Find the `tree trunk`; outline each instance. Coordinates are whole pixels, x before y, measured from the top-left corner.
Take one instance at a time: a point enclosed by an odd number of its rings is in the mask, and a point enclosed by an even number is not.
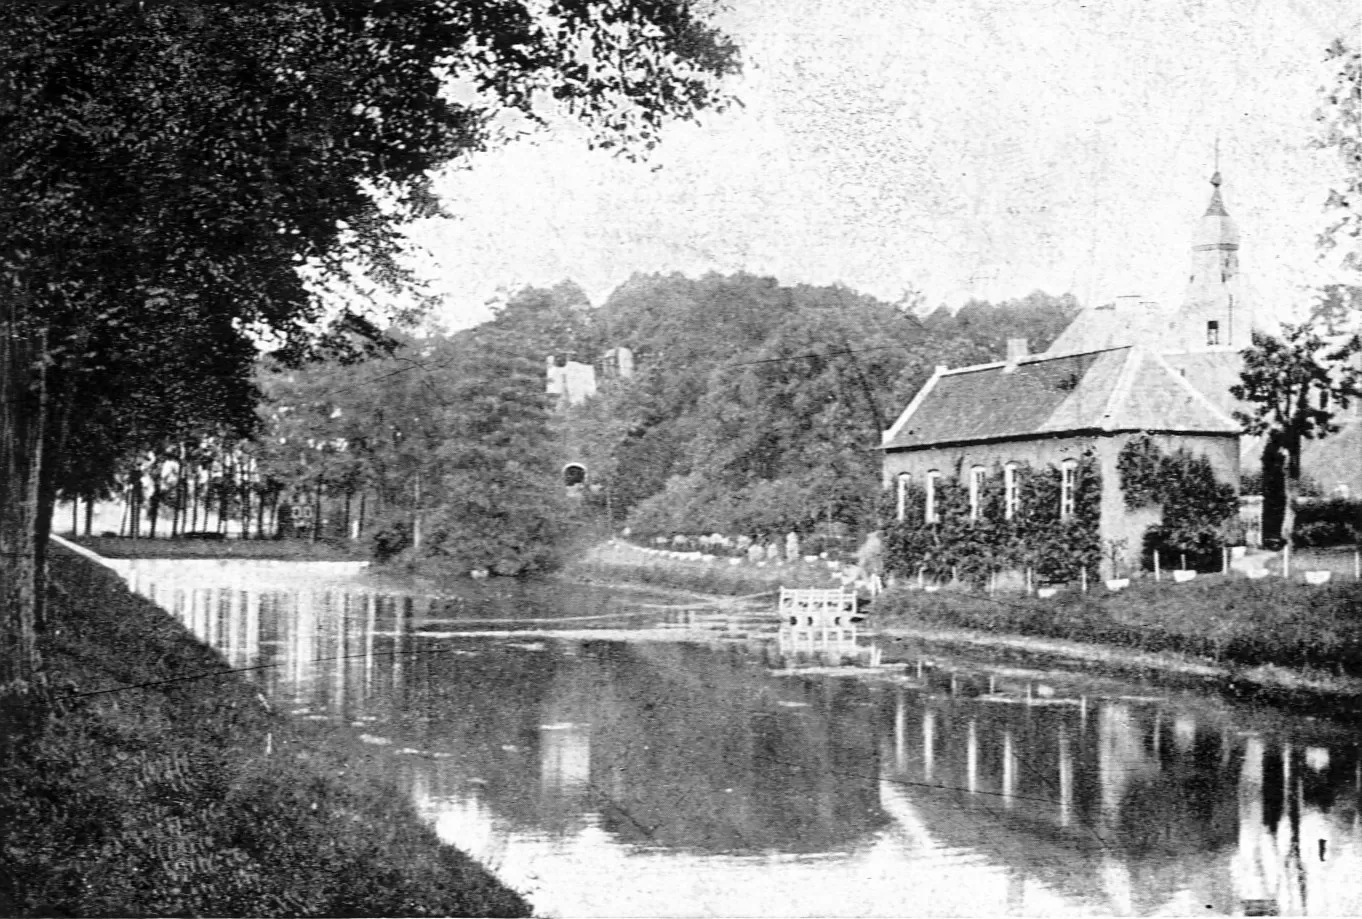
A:
[[[130,486],[129,513],[129,536],[135,539],[140,537],[141,529],[141,522],[140,518],[142,491],[140,472],[134,478]]]
[[[151,492],[148,507],[149,536],[152,540],[156,538],[157,524],[161,501],[161,484],[160,475],[151,476]]]
[[[314,542],[319,539],[321,527],[321,516],[322,486],[319,482],[314,489],[313,500],[313,512],[311,540]]]
[[[355,539],[361,539],[363,535],[363,530],[365,518],[367,495],[366,491],[361,491],[359,507],[353,535]]]
[[[95,499],[87,496],[85,504],[85,524],[84,528],[86,537],[92,536],[92,529]]]
[[[1285,475],[1284,504],[1282,522],[1282,538],[1286,546],[1290,547],[1293,543],[1296,503],[1300,491],[1301,469],[1300,457],[1302,444],[1300,437],[1287,434],[1283,449],[1285,453]]]
[[[1282,539],[1287,490],[1286,475],[1286,457],[1280,441],[1276,435],[1270,435],[1262,453],[1262,541],[1265,546],[1273,546]]]
[[[45,366],[41,358],[45,350],[44,334],[23,323],[16,290],[10,292],[10,300],[0,308],[0,407],[0,685],[31,680],[40,666],[37,637],[42,589],[39,504],[46,416]]]
[[[414,509],[412,538],[413,550],[419,553],[422,541],[421,498],[421,475],[419,469],[414,476]]]

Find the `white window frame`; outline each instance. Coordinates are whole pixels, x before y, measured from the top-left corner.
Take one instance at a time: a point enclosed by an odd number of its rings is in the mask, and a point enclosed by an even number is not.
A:
[[[1068,458],[1061,465],[1061,480],[1060,513],[1061,519],[1066,520],[1073,516],[1075,508],[1076,475],[1077,461]]]
[[[906,473],[899,473],[896,478],[896,519],[901,522],[905,520],[906,512],[907,494],[910,486],[911,478],[911,474]]]
[[[1018,506],[1017,463],[1007,463],[1003,469],[1004,491],[1004,518],[1010,520],[1015,517]]]
[[[969,471],[969,493],[970,521],[976,521],[982,517],[981,496],[982,488],[987,472],[984,466],[974,465]]]
[[[925,497],[924,523],[935,523],[939,522],[936,505],[936,482],[940,475],[940,471],[932,470],[926,474],[925,485],[926,499]]]

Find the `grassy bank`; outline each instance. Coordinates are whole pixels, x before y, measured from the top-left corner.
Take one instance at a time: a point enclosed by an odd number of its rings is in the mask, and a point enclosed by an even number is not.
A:
[[[73,541],[107,558],[237,559],[265,559],[299,561],[365,560],[369,558],[366,544],[339,540],[276,539],[211,539],[189,538],[139,539],[120,537],[69,537]]]
[[[608,585],[631,585],[673,589],[705,594],[727,596],[746,596],[776,591],[781,587],[837,587],[840,583],[825,563],[770,564],[760,567],[745,561],[735,566],[723,558],[708,560],[677,558],[623,543],[611,543],[595,547],[566,565],[560,572],[561,577],[578,582]]]
[[[1317,587],[1275,579],[1248,580],[1213,576],[1182,584],[1141,581],[1118,593],[1066,592],[1047,600],[944,590],[932,593],[897,588],[886,592],[873,607],[876,627],[917,626],[978,630],[1112,645],[1144,652],[1169,652],[1203,658],[1221,664],[1254,667],[1267,665],[1349,676],[1362,676],[1362,584],[1349,580]]]
[[[128,593],[119,580],[93,564],[60,551],[53,560],[54,588],[49,627],[42,641],[48,679],[24,692],[0,693],[0,915],[529,915],[528,904],[460,852],[439,842],[397,790],[350,775],[346,759],[267,710],[252,685],[239,674],[224,674],[225,662],[160,609]]]

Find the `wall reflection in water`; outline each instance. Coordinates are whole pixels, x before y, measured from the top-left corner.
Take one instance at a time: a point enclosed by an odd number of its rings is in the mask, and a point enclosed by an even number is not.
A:
[[[1264,728],[1221,706],[1130,698],[1033,698],[1019,689],[972,693],[931,671],[897,686],[818,676],[777,676],[753,649],[660,642],[458,637],[449,601],[274,581],[257,570],[221,587],[194,586],[161,570],[135,574],[136,587],[169,609],[257,682],[269,697],[300,715],[339,725],[356,748],[355,768],[379,770],[403,783],[442,833],[527,889],[542,912],[862,914],[894,915],[969,912],[1352,914],[1362,911],[1362,834],[1358,830],[1359,758],[1356,746],[1305,720]],[[564,617],[592,612],[557,596]]]

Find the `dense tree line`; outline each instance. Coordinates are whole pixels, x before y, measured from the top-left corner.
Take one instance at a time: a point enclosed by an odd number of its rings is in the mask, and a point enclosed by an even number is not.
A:
[[[840,287],[782,286],[772,279],[740,274],[726,277],[637,276],[614,292],[593,316],[599,339],[634,350],[638,369],[634,377],[603,389],[599,397],[570,414],[575,428],[582,433],[597,489],[589,498],[603,508],[607,495],[614,522],[644,533],[808,533],[820,526],[831,532],[857,531],[875,525],[880,484],[879,438],[938,363],[959,366],[1002,357],[1008,337],[1027,337],[1033,350],[1045,349],[1078,310],[1074,299],[1035,293],[1022,300],[995,305],[975,301],[956,314],[942,310],[923,321],[904,309]]]
[[[771,279],[739,274],[692,279],[676,276],[636,276],[595,309],[572,283],[517,291],[488,323],[455,335],[402,336],[394,353],[351,368],[335,362],[267,373],[266,428],[253,450],[263,482],[275,483],[293,505],[317,504],[301,516],[315,528],[331,520],[327,535],[359,535],[381,556],[514,573],[552,565],[568,539],[583,527],[674,533],[808,533],[820,525],[851,532],[875,525],[880,479],[879,437],[938,362],[959,365],[997,358],[1006,339],[1024,333],[1040,349],[1061,332],[1077,304],[1040,294],[999,306],[976,303],[956,324],[938,315],[935,330],[900,308],[840,287],[781,286]],[[555,404],[545,391],[548,357],[597,364],[606,351],[623,346],[635,352],[635,375],[600,374],[597,396],[575,405]],[[586,486],[571,498],[559,472],[567,458],[585,460]]]
[[[509,109],[539,120],[544,99],[584,124],[592,143],[636,154],[656,144],[662,124],[726,104],[721,78],[737,69],[736,49],[691,3],[674,0],[625,4],[562,0],[551,5],[500,0],[350,3],[292,0],[217,5],[198,0],[89,0],[79,3],[14,0],[0,16],[0,282],[0,684],[26,679],[37,669],[47,535],[58,495],[89,495],[111,487],[120,460],[213,431],[238,440],[256,429],[254,366],[260,341],[271,341],[282,359],[298,360],[315,351],[327,311],[299,270],[305,267],[340,288],[401,284],[399,226],[436,208],[428,186],[431,169],[488,146],[493,116]],[[357,308],[333,324],[372,341],[377,331]],[[471,92],[450,94],[451,79]]]

